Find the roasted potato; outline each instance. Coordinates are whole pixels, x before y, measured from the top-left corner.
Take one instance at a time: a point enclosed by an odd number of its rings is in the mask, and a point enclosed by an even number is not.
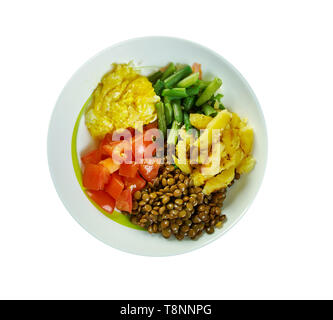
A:
[[[204,187],[203,189],[203,193],[208,195],[215,191],[225,188],[229,185],[234,178],[235,172],[234,168],[233,167],[231,168],[223,171],[223,172],[216,176],[210,179],[206,182]]]
[[[173,156],[174,161],[177,167],[183,172],[187,174],[191,174],[192,170],[191,166],[189,164],[188,160],[184,163],[179,161],[177,157]]]
[[[254,168],[255,164],[255,159],[251,156],[247,156],[247,157],[243,159],[240,163],[237,168],[237,172],[240,174],[247,173],[251,171]]]
[[[250,154],[252,150],[253,143],[254,137],[253,133],[253,129],[248,126],[244,126],[246,127],[241,128],[239,132],[240,138],[240,143],[241,147],[245,154]]]
[[[196,147],[209,149],[212,143],[213,130],[216,129],[221,129],[221,130],[225,129],[229,122],[232,116],[232,115],[229,111],[225,110],[223,110],[217,114],[213,120],[209,122],[206,129],[200,136],[198,140],[194,144]]]
[[[201,114],[190,113],[190,122],[192,126],[198,129],[205,129],[210,121],[213,119],[212,117]]]
[[[227,187],[234,178],[235,172],[241,174],[249,172],[253,169],[255,162],[254,158],[250,155],[253,147],[253,129],[247,125],[247,119],[242,119],[235,113],[231,113],[226,110],[221,111],[213,118],[200,114],[191,114],[190,117],[191,124],[198,129],[205,129],[198,139],[193,142],[190,142],[185,131],[181,133],[182,140],[180,140],[177,146],[177,152],[178,158],[174,159],[178,166],[183,172],[188,173],[192,169],[191,165],[196,164],[195,168],[191,174],[192,179],[195,186],[204,186],[203,191],[206,195],[223,188]],[[191,156],[191,162],[187,159]]]

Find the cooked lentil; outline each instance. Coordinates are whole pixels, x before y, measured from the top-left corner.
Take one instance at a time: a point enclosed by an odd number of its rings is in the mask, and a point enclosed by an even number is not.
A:
[[[183,173],[172,165],[165,165],[160,168],[159,176],[153,182],[148,184],[143,190],[135,192],[133,196],[133,209],[130,215],[131,222],[145,228],[150,233],[160,233],[166,238],[170,238],[172,234],[180,241],[186,237],[193,239],[198,238],[205,230],[209,235],[215,231],[215,227],[221,228],[227,217],[222,214],[221,208],[226,195],[226,188],[209,195],[203,195],[201,187],[194,187],[189,175]]]

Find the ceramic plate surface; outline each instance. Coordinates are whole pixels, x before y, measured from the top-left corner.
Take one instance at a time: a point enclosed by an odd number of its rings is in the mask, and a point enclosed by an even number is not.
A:
[[[48,158],[51,175],[58,194],[68,211],[81,226],[98,239],[115,248],[131,253],[150,256],[165,256],[181,254],[201,247],[217,239],[233,226],[245,213],[254,199],[261,185],[265,170],[267,157],[267,135],[264,117],[257,98],[247,82],[235,68],[222,57],[211,50],[198,44],[181,39],[165,37],[147,37],[129,40],[109,47],[92,58],[81,67],[71,78],[61,93],[54,109],[49,127],[48,140]],[[255,135],[253,155],[256,159],[257,163],[253,171],[241,177],[227,192],[227,197],[224,202],[223,213],[227,215],[227,220],[222,229],[218,229],[211,235],[204,234],[197,240],[187,240],[179,241],[174,238],[166,240],[159,234],[152,235],[132,226],[126,217],[118,213],[108,216],[97,208],[87,197],[81,185],[80,162],[80,157],[83,153],[92,148],[94,143],[87,130],[84,123],[84,109],[89,103],[89,98],[104,74],[111,69],[111,63],[126,63],[132,61],[137,66],[163,66],[171,62],[191,64],[197,62],[202,63],[203,79],[209,80],[216,76],[224,80],[220,91],[224,94],[223,103],[230,110],[236,112],[242,117],[248,118],[249,125],[253,127]],[[142,74],[146,75],[156,70],[152,68],[142,68]]]

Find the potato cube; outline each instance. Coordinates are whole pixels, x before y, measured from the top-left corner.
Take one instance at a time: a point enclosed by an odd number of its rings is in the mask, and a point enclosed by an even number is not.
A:
[[[232,115],[231,124],[232,128],[240,128],[240,124],[241,122],[240,118],[237,114],[233,112]]]
[[[201,114],[190,113],[190,122],[192,126],[198,129],[205,129],[210,121],[213,119],[212,117]]]
[[[180,162],[177,157],[173,156],[174,161],[177,167],[183,172],[187,174],[190,174],[192,171],[191,167],[188,162],[188,160],[185,162]]]
[[[240,135],[240,143],[241,147],[245,154],[250,154],[252,150],[253,142],[254,138],[253,129],[248,126],[241,128],[239,133]]]
[[[254,167],[256,162],[254,158],[251,156],[247,156],[247,157],[243,159],[239,165],[236,170],[239,174],[247,173],[251,171]]]
[[[206,179],[201,173],[198,169],[195,169],[192,174],[191,176],[193,180],[194,186],[200,186],[204,184],[206,180]]]
[[[203,193],[207,195],[212,193],[213,192],[227,187],[231,182],[234,179],[235,171],[233,167],[232,168],[225,170],[221,173],[215,177],[212,178],[207,181],[203,189]]]

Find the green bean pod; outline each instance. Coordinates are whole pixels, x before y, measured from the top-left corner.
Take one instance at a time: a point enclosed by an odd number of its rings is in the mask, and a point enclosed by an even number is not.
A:
[[[184,109],[184,111],[189,112],[194,105],[196,97],[194,96],[190,96],[185,98],[183,103]]]
[[[157,79],[157,81],[153,87],[156,94],[159,95],[160,95],[162,91],[164,88],[164,82],[159,79],[158,81]]]
[[[199,97],[197,101],[196,102],[196,106],[200,106],[202,105],[210,99],[214,94],[221,86],[222,84],[222,80],[218,78],[215,78],[214,80],[210,82],[210,83]]]
[[[162,92],[162,96],[167,96],[173,98],[184,98],[188,96],[185,88],[173,88],[171,89],[164,89]]]
[[[188,96],[195,96],[199,94],[200,90],[200,89],[199,85],[196,85],[192,86],[186,89],[186,92]]]
[[[168,66],[166,70],[164,71],[162,77],[161,75],[161,80],[163,81],[170,76],[176,71],[176,66],[171,62]]]
[[[179,82],[178,81],[177,87],[180,87],[185,88],[189,87],[193,85],[198,81],[199,77],[199,71],[188,76]]]
[[[200,88],[201,89],[205,89],[210,83],[210,81],[198,80],[198,84]]]
[[[221,110],[225,110],[225,107],[220,101],[219,106],[220,111]]]
[[[188,113],[186,112],[184,112],[184,118],[185,130],[187,131],[192,128],[192,126],[190,122],[190,118]]]
[[[181,125],[180,123],[175,120],[174,120],[172,124],[171,131],[170,129],[169,135],[167,140],[167,144],[176,144],[178,139],[178,130],[180,129]]]
[[[173,74],[164,80],[165,86],[165,87],[170,89],[171,88],[175,86],[178,82],[192,73],[192,68],[188,65],[185,66],[185,67],[178,71]]]
[[[206,116],[210,116],[212,117],[216,116],[217,112],[213,107],[207,104],[205,104],[202,106],[202,110],[203,112]]]
[[[166,125],[168,126],[173,123],[174,118],[173,109],[170,103],[169,102],[165,102],[164,108],[165,112]]]
[[[157,112],[158,122],[158,127],[161,132],[162,130],[162,132],[164,136],[165,137],[167,133],[167,128],[165,115],[164,104],[161,102],[157,102],[155,106]]]
[[[174,100],[173,102],[172,100],[172,105],[174,113],[174,117],[175,121],[180,122],[178,123],[183,123],[183,112],[181,108],[180,101],[181,100]]]
[[[154,84],[154,83],[162,77],[163,73],[159,70],[148,77],[148,80]]]

